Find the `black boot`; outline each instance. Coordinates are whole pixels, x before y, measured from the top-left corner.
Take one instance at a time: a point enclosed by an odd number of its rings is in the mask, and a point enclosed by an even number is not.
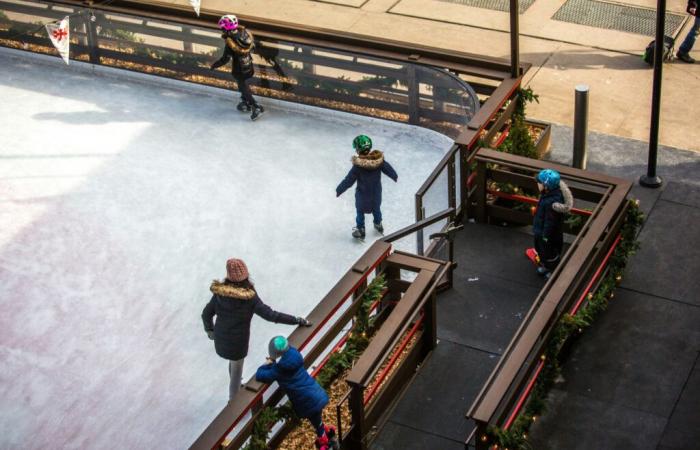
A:
[[[255,121],[256,120],[264,113],[264,108],[258,104],[254,104],[252,108],[251,120]]]
[[[241,112],[250,112],[251,110],[251,105],[246,102],[247,101],[241,100],[237,106],[237,110]]]
[[[365,230],[364,228],[356,227],[353,229],[352,235],[354,238],[363,239],[365,238]]]

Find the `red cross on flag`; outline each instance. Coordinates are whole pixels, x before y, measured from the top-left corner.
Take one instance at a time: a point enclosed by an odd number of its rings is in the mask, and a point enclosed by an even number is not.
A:
[[[198,17],[200,14],[200,6],[201,0],[189,0],[189,1],[191,5],[194,9]]]
[[[69,47],[70,43],[69,22],[69,16],[67,16],[59,22],[53,22],[45,25],[49,37],[61,56],[65,63],[69,65]]]

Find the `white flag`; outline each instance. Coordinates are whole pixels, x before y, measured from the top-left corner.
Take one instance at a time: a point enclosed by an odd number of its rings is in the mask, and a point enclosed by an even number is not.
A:
[[[53,44],[66,64],[69,64],[69,47],[70,43],[69,28],[69,16],[67,16],[59,22],[53,22],[45,25],[48,34]]]
[[[189,0],[189,1],[191,5],[194,9],[198,17],[200,14],[200,6],[201,0]]]

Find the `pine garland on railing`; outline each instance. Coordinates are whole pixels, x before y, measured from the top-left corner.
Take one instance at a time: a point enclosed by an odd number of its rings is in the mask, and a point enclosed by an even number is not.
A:
[[[607,308],[609,300],[614,299],[614,291],[620,282],[629,257],[638,249],[637,232],[643,221],[643,214],[639,208],[639,201],[630,201],[625,220],[620,232],[622,238],[608,262],[608,269],[595,293],[588,293],[587,303],[577,311],[575,315],[566,314],[560,319],[542,356],[544,364],[526,405],[513,422],[508,430],[497,427],[490,427],[487,431],[487,441],[492,445],[496,444],[501,448],[513,450],[531,450],[532,446],[527,439],[527,434],[532,424],[545,410],[546,397],[555,380],[560,375],[559,354],[565,342],[573,335],[582,333],[585,328],[589,327],[597,316]]]
[[[370,309],[374,302],[380,299],[386,287],[386,281],[384,275],[378,275],[369,285],[363,295],[348,338],[343,349],[332,354],[315,378],[324,389],[328,389],[338,376],[352,366],[369,344],[370,338],[374,331],[373,326],[373,320],[370,316]],[[258,415],[254,423],[250,440],[243,450],[268,450],[267,444],[271,427],[282,420],[289,421],[295,423],[299,421],[290,404],[286,404],[275,407],[265,407]]]

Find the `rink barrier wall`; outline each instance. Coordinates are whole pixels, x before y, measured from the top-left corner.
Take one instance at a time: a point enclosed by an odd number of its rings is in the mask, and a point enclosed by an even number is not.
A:
[[[500,206],[490,201],[489,186],[492,182],[510,183],[523,191],[536,192],[535,174],[545,168],[555,168],[570,187],[577,204],[590,204],[590,210],[579,209],[573,213],[584,217],[584,223],[563,255],[560,263],[542,289],[467,413],[466,417],[475,423],[474,430],[465,442],[465,449],[489,450],[494,444],[487,439],[489,427],[507,427],[523,406],[542,366],[544,350],[551,339],[556,325],[562,317],[579,307],[581,299],[600,282],[600,274],[604,271],[611,252],[619,241],[619,237],[629,206],[627,198],[632,186],[631,182],[614,177],[568,167],[549,162],[530,159],[481,148],[476,155],[476,175],[470,203],[475,221],[483,223],[501,223],[505,221],[513,225],[532,225],[532,213],[511,207]],[[524,196],[520,198],[510,196],[510,200],[522,203],[529,208],[532,200]]]
[[[252,82],[254,94],[418,125],[436,130],[455,139],[477,113],[485,96],[491,96],[499,83],[509,78],[510,65],[503,60],[341,32],[326,31],[252,17],[240,17],[257,38],[257,49],[254,58],[257,70]],[[31,21],[20,21],[20,17],[39,18],[43,23],[61,18],[71,11],[71,54],[73,59],[221,87],[230,88],[234,85],[226,71],[209,71],[208,66],[221,53],[221,40],[215,26],[220,14],[203,11],[200,18],[194,18],[191,10],[179,6],[115,0],[105,5],[91,4],[89,11],[83,2],[71,0],[19,2],[0,0],[0,9],[11,17],[8,31],[0,28],[0,43],[43,53],[56,54],[49,41]],[[522,64],[521,73],[525,72],[530,65]]]

